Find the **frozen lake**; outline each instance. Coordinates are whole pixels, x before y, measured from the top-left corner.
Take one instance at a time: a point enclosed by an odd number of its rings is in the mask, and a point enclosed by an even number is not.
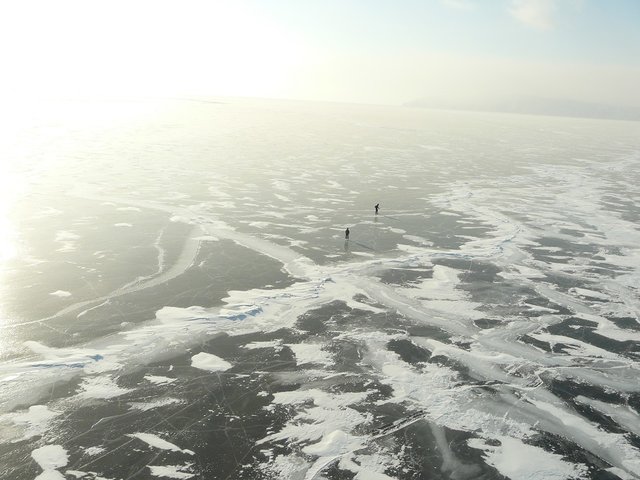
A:
[[[21,118],[4,126],[0,235],[0,477],[10,479],[373,479],[639,479],[640,468],[640,122],[630,122],[435,111],[405,108],[240,100],[155,102],[141,100],[103,103],[81,101],[25,107]]]

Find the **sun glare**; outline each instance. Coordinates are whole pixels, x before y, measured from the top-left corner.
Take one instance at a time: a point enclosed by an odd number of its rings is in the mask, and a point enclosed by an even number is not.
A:
[[[5,93],[81,95],[127,95],[134,94],[157,95],[193,94],[226,95],[283,95],[296,66],[302,59],[301,42],[271,19],[241,2],[212,2],[200,0],[184,1],[88,2],[72,0],[49,2],[28,0],[3,7],[6,12],[0,35],[3,45],[13,45],[2,54],[15,75],[3,79]]]
[[[0,268],[2,268],[4,263],[15,256],[16,252],[15,235],[15,231],[10,217],[10,213],[14,205],[17,200],[20,189],[19,179],[10,170],[10,165],[5,161],[0,161]]]

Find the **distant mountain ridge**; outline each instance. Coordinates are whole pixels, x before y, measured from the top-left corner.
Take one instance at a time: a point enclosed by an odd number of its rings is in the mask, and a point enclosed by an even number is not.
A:
[[[584,102],[566,99],[556,99],[522,96],[524,97],[514,97],[498,101],[494,101],[467,103],[460,103],[426,99],[419,99],[405,103],[404,106],[411,107],[479,111],[490,111],[494,112],[557,116],[640,121],[640,107],[630,107]]]

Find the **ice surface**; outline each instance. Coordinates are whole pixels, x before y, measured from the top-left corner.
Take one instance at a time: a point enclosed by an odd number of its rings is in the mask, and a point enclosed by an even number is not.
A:
[[[13,219],[24,247],[20,257],[1,267],[0,471],[17,480],[39,478],[75,478],[252,478],[473,479],[640,478],[639,422],[640,285],[639,126],[633,123],[435,113],[380,108],[237,102],[224,103],[177,102],[171,109],[134,127],[66,135],[75,145],[52,144],[60,168],[30,173],[39,191],[24,198]]]

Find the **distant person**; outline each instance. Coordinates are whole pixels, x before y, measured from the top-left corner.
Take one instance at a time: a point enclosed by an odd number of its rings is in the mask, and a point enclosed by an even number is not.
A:
[[[375,210],[375,214],[377,215],[379,210],[379,203],[374,206]]]
[[[347,239],[349,239],[350,231],[348,227],[345,231],[345,239],[349,240]]]

